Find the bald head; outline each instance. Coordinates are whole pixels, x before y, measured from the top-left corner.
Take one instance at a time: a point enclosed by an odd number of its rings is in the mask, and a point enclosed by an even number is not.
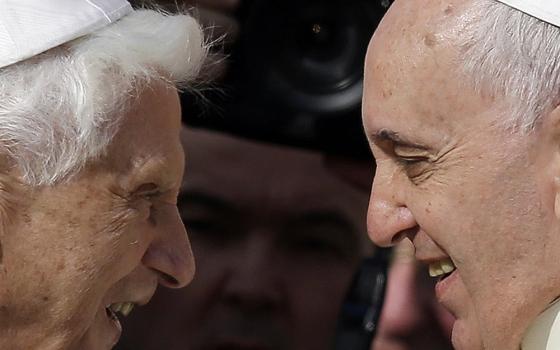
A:
[[[437,65],[446,60],[453,65],[455,77],[467,89],[472,89],[484,98],[503,100],[503,105],[511,111],[498,122],[505,128],[527,132],[535,129],[541,122],[560,102],[560,65],[558,61],[560,54],[560,32],[559,28],[495,0],[402,1],[397,0],[380,25],[370,46],[369,55],[379,53],[383,61],[402,66],[431,50],[444,50],[436,53],[449,56],[433,63]],[[389,59],[387,52],[395,54]],[[371,64],[365,67],[375,67]]]

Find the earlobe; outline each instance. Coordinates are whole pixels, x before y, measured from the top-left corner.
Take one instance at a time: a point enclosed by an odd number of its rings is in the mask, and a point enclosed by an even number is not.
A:
[[[555,176],[554,179],[554,190],[555,196],[554,205],[554,209],[555,217],[560,220],[560,176]]]

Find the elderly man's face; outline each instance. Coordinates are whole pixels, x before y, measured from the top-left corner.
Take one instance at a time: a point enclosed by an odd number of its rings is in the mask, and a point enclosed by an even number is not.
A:
[[[449,1],[397,0],[380,26],[371,43],[367,57],[364,99],[364,123],[378,166],[371,197],[368,221],[370,235],[377,244],[390,245],[406,237],[414,243],[417,258],[436,267],[442,267],[438,262],[450,258],[456,267],[454,272],[441,277],[436,287],[437,298],[457,317],[453,332],[453,342],[457,349],[518,349],[521,337],[530,322],[557,296],[560,276],[558,222],[554,209],[558,186],[558,146],[547,133],[555,128],[543,128],[528,136],[505,131],[498,122],[506,117],[510,109],[500,97],[484,97],[474,92],[460,71],[461,51],[454,38],[468,19],[464,11],[472,1]]]
[[[154,84],[147,88],[134,103],[133,109],[125,115],[120,128],[105,158],[94,163],[67,183],[49,187],[25,189],[13,184],[15,202],[12,207],[2,208],[9,221],[3,221],[5,230],[0,237],[4,253],[0,271],[0,332],[0,348],[43,349],[110,349],[120,335],[120,324],[107,306],[118,303],[144,304],[149,301],[155,290],[158,282],[170,287],[184,286],[191,280],[194,266],[187,237],[176,206],[176,200],[183,172],[184,156],[179,137],[180,115],[177,93],[173,89]]]

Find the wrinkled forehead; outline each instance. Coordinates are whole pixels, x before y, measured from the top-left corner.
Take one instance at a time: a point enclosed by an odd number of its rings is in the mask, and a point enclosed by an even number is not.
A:
[[[377,71],[391,68],[402,71],[412,68],[416,71],[442,65],[451,58],[458,59],[452,55],[459,50],[457,38],[460,34],[462,28],[473,20],[473,12],[469,6],[469,0],[463,2],[453,1],[440,1],[403,0],[395,2],[381,22],[370,42],[366,59],[366,76],[371,76]],[[418,63],[423,63],[422,67]]]
[[[365,131],[376,132],[382,129],[387,129],[432,139],[438,135],[428,135],[432,131],[439,134],[445,132],[450,134],[457,130],[464,130],[467,122],[474,122],[474,118],[464,119],[463,115],[480,115],[488,106],[481,104],[474,89],[463,72],[460,41],[458,40],[464,28],[475,20],[474,1],[405,1],[401,0],[395,3],[377,30],[369,46],[366,60],[363,108]],[[394,122],[399,124],[399,130],[395,130]]]
[[[107,151],[106,161],[113,171],[126,177],[135,182],[139,177],[144,177],[143,181],[152,181],[165,187],[179,186],[183,169],[184,159],[183,149],[180,140],[180,108],[177,93],[175,89],[162,83],[158,83],[146,87],[131,104],[130,108],[125,112],[120,121],[118,129]]]

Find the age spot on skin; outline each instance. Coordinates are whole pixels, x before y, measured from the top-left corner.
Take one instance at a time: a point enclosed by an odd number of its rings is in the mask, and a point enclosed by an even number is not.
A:
[[[432,33],[429,33],[425,35],[423,39],[424,39],[424,44],[429,47],[433,47],[437,44],[437,40],[436,36]]]
[[[62,260],[58,263],[57,267],[57,271],[59,272],[63,270],[64,270],[65,266],[65,262]]]
[[[448,5],[446,9],[444,11],[445,15],[451,15],[453,12],[453,7],[452,5]]]

